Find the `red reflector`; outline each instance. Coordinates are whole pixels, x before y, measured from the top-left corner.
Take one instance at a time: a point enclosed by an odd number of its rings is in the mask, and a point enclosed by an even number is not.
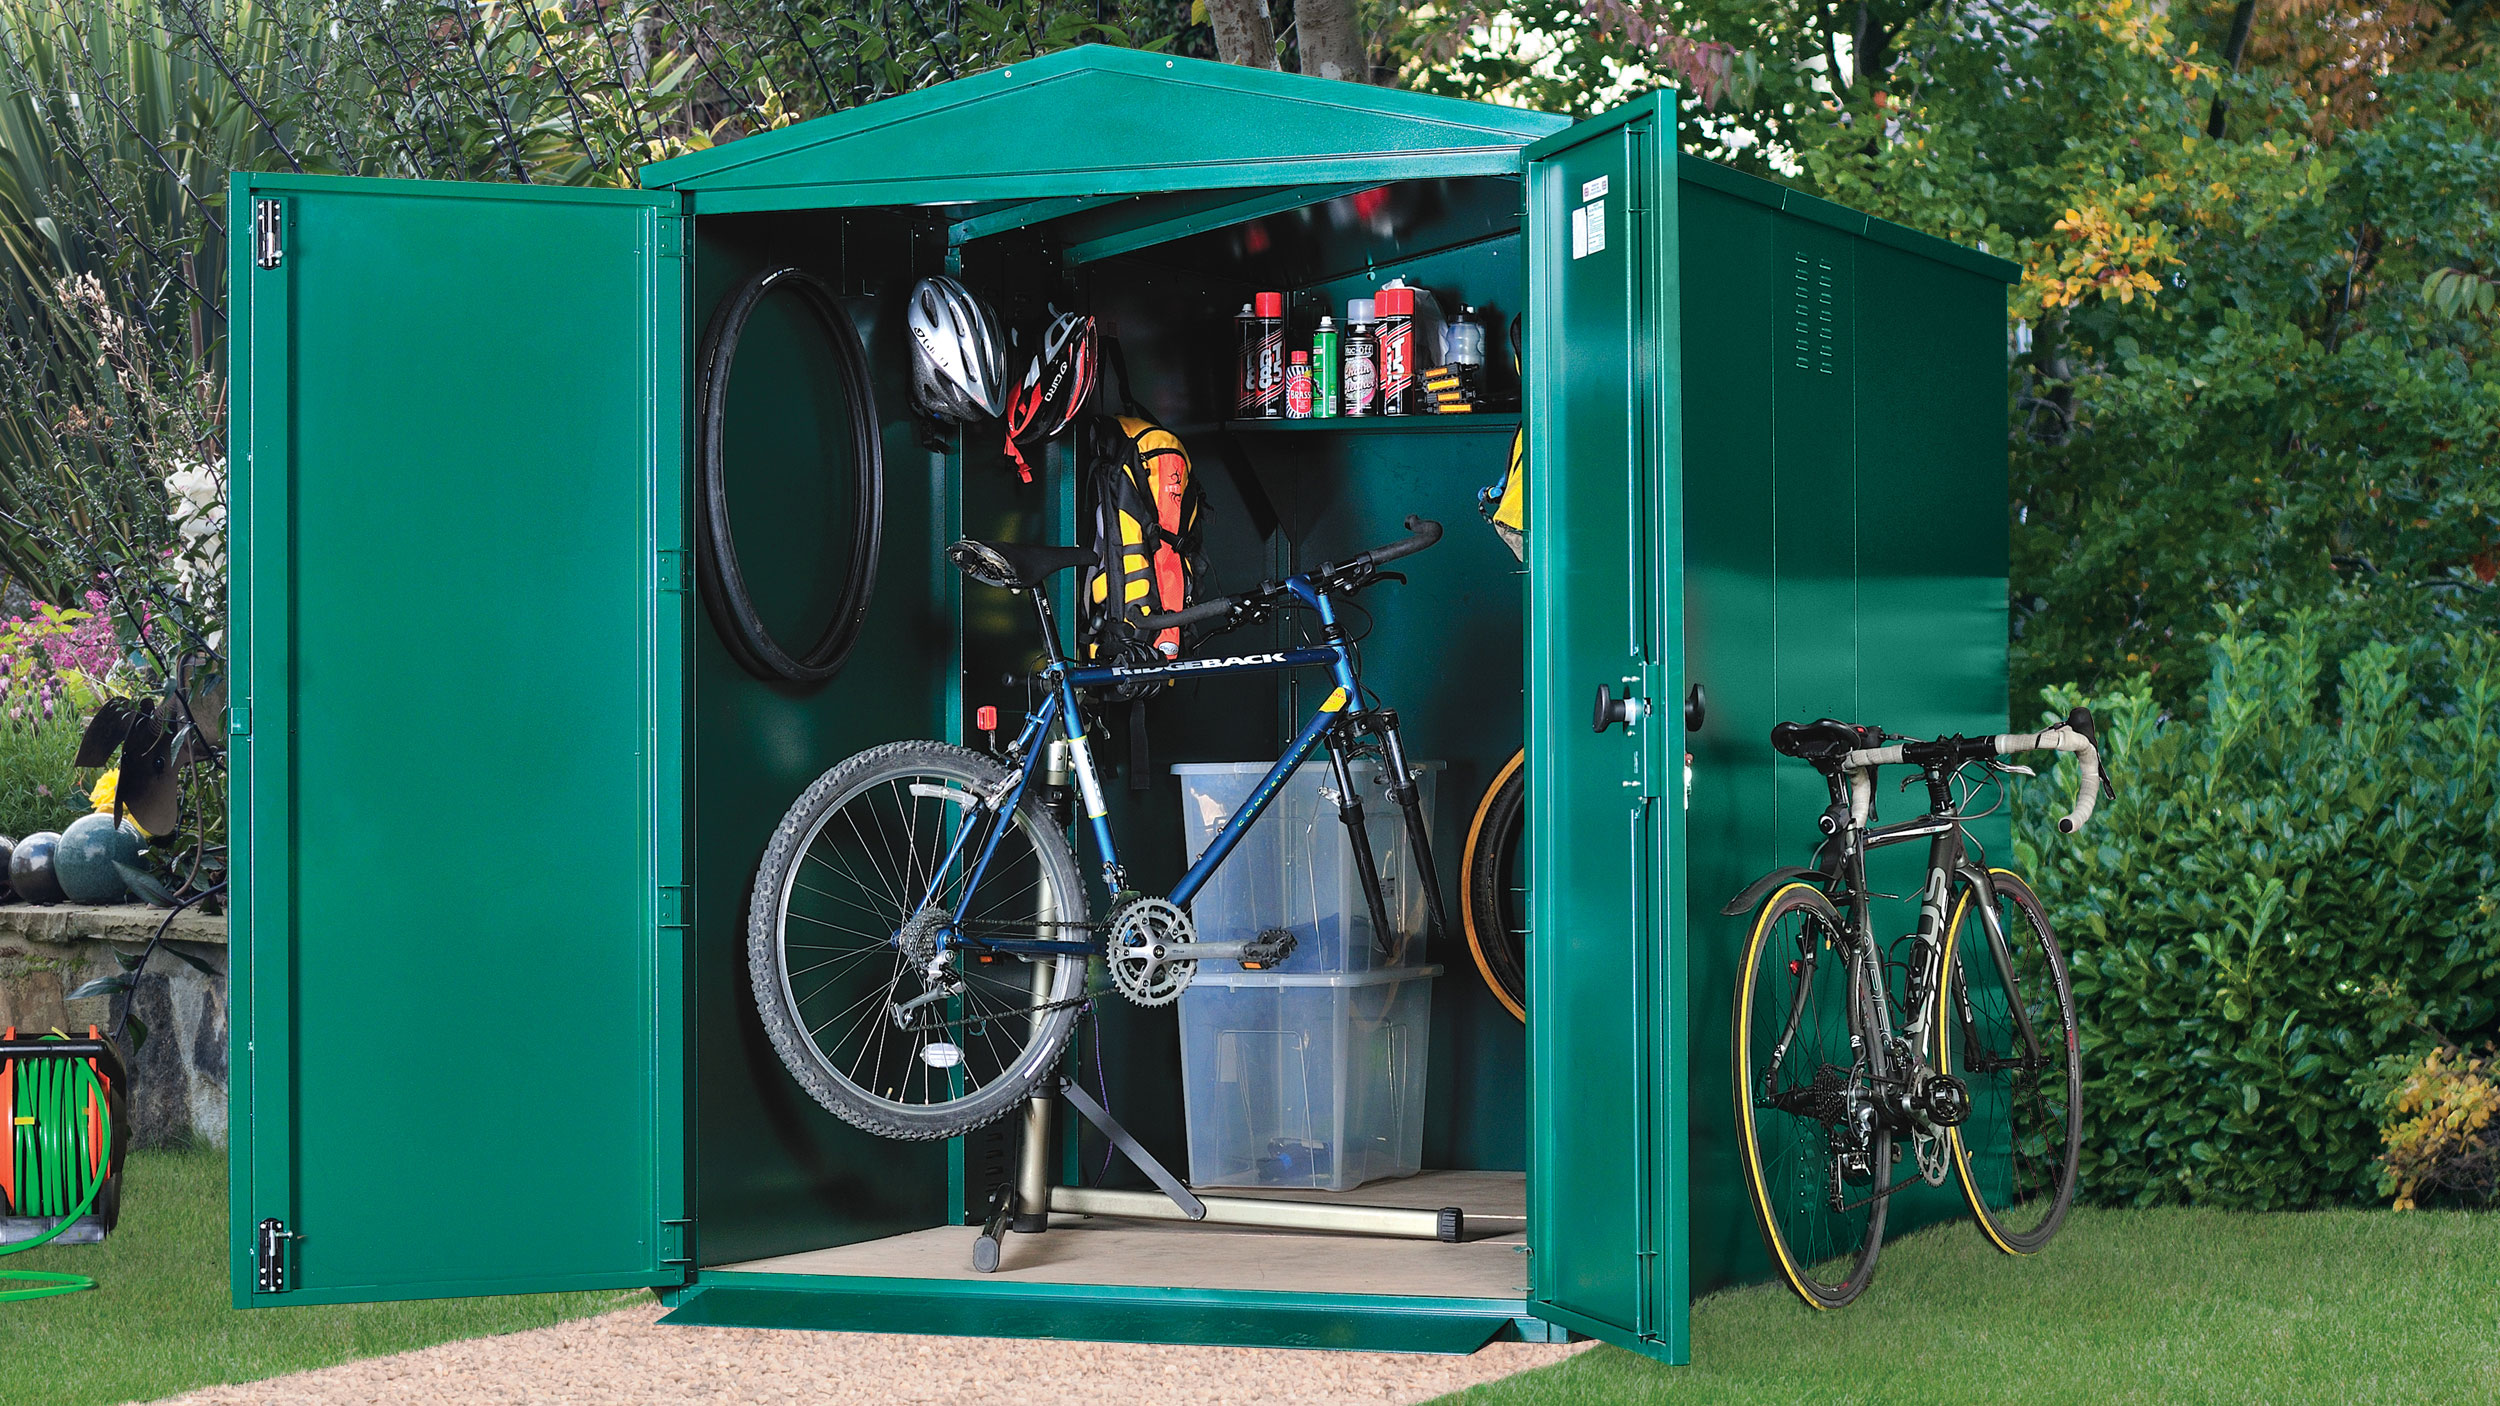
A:
[[[1793,975],[1797,975],[1801,973],[1803,968],[1803,964],[1802,960],[1792,960],[1787,964],[1789,972]]]
[[[995,731],[998,726],[998,709],[992,705],[983,705],[976,710],[976,728],[982,731]]]

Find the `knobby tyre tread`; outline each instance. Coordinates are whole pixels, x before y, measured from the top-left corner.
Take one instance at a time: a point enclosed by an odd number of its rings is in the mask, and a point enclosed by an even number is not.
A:
[[[1525,1021],[1525,951],[1512,952],[1503,909],[1504,858],[1511,845],[1519,841],[1525,813],[1524,750],[1513,756],[1488,787],[1474,815],[1467,839],[1461,879],[1462,923],[1473,961],[1495,999],[1515,1018]]]
[[[943,776],[977,789],[993,789],[1008,777],[1003,767],[980,753],[941,742],[908,741],[881,745],[856,754],[821,775],[786,812],[762,854],[749,904],[748,947],[751,987],[761,1022],[785,1068],[817,1102],[845,1121],[875,1135],[898,1140],[923,1141],[959,1136],[1019,1109],[1036,1085],[1055,1068],[1076,1027],[1080,1011],[1073,1003],[1046,1012],[1042,1031],[1015,1060],[1016,1069],[964,1098],[918,1110],[899,1110],[868,1099],[829,1072],[785,994],[780,930],[789,875],[822,825],[842,802],[879,784],[911,776]],[[1087,916],[1079,869],[1063,834],[1044,810],[1027,798],[1020,807],[1039,857],[1064,901],[1063,920],[1082,924]],[[1052,1001],[1071,1001],[1084,981],[1085,961],[1056,957]]]
[[[1777,888],[1754,913],[1736,986],[1733,1031],[1733,1085],[1741,1167],[1746,1196],[1776,1273],[1803,1301],[1817,1309],[1837,1309],[1853,1301],[1871,1281],[1880,1252],[1889,1196],[1877,1196],[1865,1207],[1862,1231],[1837,1218],[1823,1229],[1833,1232],[1833,1245],[1794,1243],[1816,1227],[1814,1210],[1798,1215],[1794,1164],[1766,1165],[1765,1131],[1778,1128],[1802,1137],[1809,1118],[1756,1108],[1754,1093],[1760,1077],[1753,1036],[1767,1032],[1775,1043],[1780,1026],[1758,1033],[1757,985],[1769,980],[1767,1005],[1785,1012],[1795,992],[1781,994],[1774,976],[1787,971],[1788,956],[1769,950],[1784,932],[1783,919],[1799,914],[1834,934],[1845,931],[1843,920],[1824,894],[1802,881]],[[1850,1012],[1863,1004],[1860,979],[1852,963],[1842,960],[1838,989],[1823,991],[1829,1000],[1807,1003],[1838,1026],[1820,1031],[1825,1041],[1852,1028]],[[1849,1196],[1868,1195],[1891,1176],[1891,1135],[1878,1131],[1868,1152],[1875,1171],[1869,1185],[1848,1187]],[[1849,1271],[1836,1280],[1811,1271],[1844,1257]],[[1783,1087],[1794,1083],[1790,1065],[1783,1064]],[[1861,1056],[1850,1068],[1864,1077]],[[1828,1170],[1814,1192],[1828,1189]],[[1835,946],[1830,954],[1845,959],[1845,952]],[[1776,967],[1766,969],[1766,952]]]

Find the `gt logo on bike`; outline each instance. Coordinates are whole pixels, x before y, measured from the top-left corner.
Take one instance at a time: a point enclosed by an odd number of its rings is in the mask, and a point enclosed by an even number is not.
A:
[[[1250,665],[1284,663],[1287,655],[1281,653],[1261,654],[1210,659],[1176,661],[1139,668],[1113,667],[1110,671],[1117,676],[1140,675],[1154,675],[1183,670],[1198,670]]]

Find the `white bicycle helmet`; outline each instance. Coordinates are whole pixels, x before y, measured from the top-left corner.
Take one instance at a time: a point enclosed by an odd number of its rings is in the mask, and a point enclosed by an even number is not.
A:
[[[1005,413],[1007,396],[1005,350],[991,311],[956,279],[941,276],[920,279],[909,298],[908,322],[913,348],[913,400],[918,407],[941,419],[968,424],[1000,417]]]

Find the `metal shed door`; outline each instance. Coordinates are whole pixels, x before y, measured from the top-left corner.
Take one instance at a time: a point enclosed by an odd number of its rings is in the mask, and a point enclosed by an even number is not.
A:
[[[674,194],[240,175],[233,184],[233,984],[232,1275],[238,1307],[680,1283],[684,1258],[682,675],[685,642],[680,475],[685,260]]]
[[[1687,1358],[1685,1065],[1681,951],[1682,565],[1673,93],[1658,93],[1534,144],[1527,154],[1531,603],[1527,662],[1532,916],[1529,1031],[1533,1293],[1537,1311],[1558,1324],[1676,1362]],[[1614,700],[1617,720],[1591,714]]]

